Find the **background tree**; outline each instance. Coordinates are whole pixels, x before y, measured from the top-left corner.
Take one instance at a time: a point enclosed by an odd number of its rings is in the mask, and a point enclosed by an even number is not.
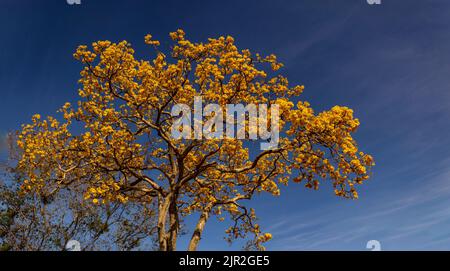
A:
[[[154,235],[156,228],[152,207],[144,203],[134,204],[111,203],[102,205],[96,205],[83,199],[83,193],[79,188],[73,187],[61,189],[51,195],[26,193],[21,190],[16,180],[20,178],[9,165],[5,164],[2,169],[0,183],[0,250],[27,251],[65,250],[67,242],[72,239],[79,241],[82,250],[128,250],[155,249],[155,242]]]
[[[237,48],[232,37],[209,38],[205,43],[195,43],[187,40],[182,29],[169,34],[174,42],[169,57],[161,51],[159,42],[147,34],[144,41],[156,50],[153,60],[137,60],[129,43],[125,41],[118,43],[103,41],[93,43],[91,49],[80,45],[74,55],[84,66],[80,74],[80,100],[75,108],[67,102],[61,109],[64,118],[62,122],[52,117],[42,119],[40,115],[33,116],[31,124],[25,125],[19,134],[18,147],[24,151],[16,169],[23,174],[22,189],[31,193],[51,193],[74,185],[83,188],[84,198],[100,205],[112,202],[154,203],[157,216],[158,242],[160,250],[175,250],[182,217],[196,213],[198,220],[188,246],[189,251],[197,249],[206,223],[212,215],[231,221],[231,225],[226,231],[229,242],[252,233],[255,237],[249,243],[262,250],[262,243],[270,239],[271,235],[263,232],[257,223],[255,211],[246,207],[244,203],[261,191],[279,196],[279,185],[284,185],[291,181],[304,184],[307,188],[318,189],[320,179],[328,182],[333,186],[335,195],[347,198],[357,198],[356,186],[368,179],[373,160],[371,156],[359,151],[352,135],[359,125],[359,121],[353,117],[353,110],[338,105],[327,111],[316,114],[307,102],[298,100],[304,86],[289,86],[288,80],[277,72],[282,66],[273,55],[265,57]],[[254,142],[228,138],[205,140],[174,139],[171,135],[171,128],[175,118],[170,115],[173,105],[181,103],[193,106],[194,96],[202,96],[204,103],[215,103],[225,108],[225,104],[278,104],[281,111],[281,139],[278,147],[258,152],[256,148],[249,149]]]

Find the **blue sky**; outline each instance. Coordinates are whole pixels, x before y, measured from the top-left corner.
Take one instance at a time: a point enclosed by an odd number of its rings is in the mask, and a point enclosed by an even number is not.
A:
[[[151,52],[143,43],[144,34],[150,33],[164,44],[169,44],[168,33],[182,27],[191,39],[201,41],[211,36],[232,35],[240,47],[264,54],[275,53],[286,65],[283,72],[292,83],[306,85],[302,99],[310,102],[317,112],[337,104],[352,107],[362,124],[356,136],[362,149],[375,157],[377,163],[372,180],[362,187],[359,201],[350,201],[336,198],[329,187],[323,186],[320,191],[309,191],[294,183],[283,189],[280,198],[260,196],[254,203],[264,229],[271,232],[275,238],[266,246],[271,250],[364,250],[368,240],[379,240],[383,250],[450,250],[450,244],[450,14],[450,2],[446,0],[382,0],[382,5],[368,5],[365,0],[237,1],[109,1],[81,0],[83,4],[70,6],[63,0],[30,1],[18,0],[2,0],[0,7],[0,130],[2,134],[17,129],[35,113],[55,115],[56,110],[67,101],[76,101],[79,65],[71,56],[77,45],[103,39],[131,41],[139,56],[145,57]],[[240,244],[229,247],[222,238],[225,225],[212,220],[208,223],[200,249],[239,249]],[[179,248],[186,246],[184,237]]]

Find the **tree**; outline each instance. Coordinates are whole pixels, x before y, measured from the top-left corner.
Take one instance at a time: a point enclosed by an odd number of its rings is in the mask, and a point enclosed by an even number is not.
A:
[[[69,187],[62,188],[57,192],[50,195],[42,194],[23,193],[20,189],[16,180],[20,178],[9,165],[5,164],[1,172],[3,176],[0,180],[0,251],[7,250],[18,251],[22,250],[33,251],[65,250],[69,240],[77,240],[80,244],[82,250],[132,250],[153,248],[155,244],[153,234],[156,230],[155,219],[151,206],[141,203],[137,204],[129,203],[125,204],[113,202],[99,206],[84,200],[80,189],[75,187]]]
[[[42,196],[20,193],[15,183],[0,181],[0,251],[10,250],[15,251],[57,251],[65,250],[69,240],[77,240],[81,246],[81,250],[129,250],[154,249],[153,235],[156,229],[154,219],[150,214],[144,214],[148,207],[144,205],[113,203],[97,206],[89,202],[84,201],[72,191],[66,190],[60,191],[49,199]]]
[[[157,238],[160,250],[175,250],[182,218],[195,213],[199,216],[187,249],[196,251],[206,223],[212,215],[231,222],[231,226],[226,230],[228,242],[252,234],[255,238],[248,243],[261,250],[263,243],[271,238],[270,233],[263,233],[256,221],[255,211],[246,207],[245,202],[260,192],[267,192],[276,196],[280,194],[279,186],[290,182],[303,183],[307,188],[318,189],[320,180],[330,182],[337,197],[357,198],[356,186],[369,178],[369,170],[374,164],[371,156],[359,151],[352,135],[360,124],[353,116],[353,110],[338,105],[327,111],[316,114],[306,101],[294,102],[304,90],[303,86],[290,86],[287,79],[277,72],[282,66],[274,55],[265,57],[237,48],[232,37],[209,38],[206,43],[195,43],[187,40],[182,29],[169,34],[174,43],[169,57],[160,50],[160,42],[147,35],[144,41],[156,50],[152,61],[135,59],[134,51],[128,42],[113,43],[109,41],[94,42],[91,49],[80,45],[73,56],[82,63],[78,106],[65,103],[61,110],[63,121],[50,117],[43,119],[38,115],[33,116],[32,123],[23,126],[17,144],[23,152],[16,169],[23,173],[22,189],[31,193],[51,193],[65,187],[82,186],[85,199],[99,205],[111,202],[132,202],[143,203],[154,202],[157,215]],[[213,139],[175,139],[170,132],[177,118],[170,113],[175,104],[188,104],[192,109],[195,97],[201,97],[205,103],[214,103],[224,108],[228,104],[261,104],[278,105],[280,112],[279,124],[281,137],[277,147],[259,151],[254,147],[250,152],[251,141],[226,137]]]

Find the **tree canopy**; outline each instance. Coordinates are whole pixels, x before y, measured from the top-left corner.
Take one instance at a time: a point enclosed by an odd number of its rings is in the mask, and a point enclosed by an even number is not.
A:
[[[192,232],[188,250],[196,250],[206,223],[211,216],[231,222],[226,234],[228,241],[245,237],[250,233],[255,236],[248,244],[261,250],[263,243],[271,238],[270,233],[264,233],[257,223],[255,210],[246,207],[246,202],[258,193],[265,192],[278,196],[281,186],[289,182],[302,183],[307,188],[318,189],[320,182],[329,183],[334,189],[335,195],[346,198],[358,198],[356,187],[369,178],[371,168],[374,164],[372,157],[360,151],[352,135],[360,125],[350,108],[337,105],[327,111],[315,113],[309,103],[300,99],[304,87],[300,85],[291,86],[287,78],[280,74],[281,64],[274,55],[264,56],[238,49],[232,36],[211,38],[204,42],[189,41],[181,29],[169,34],[174,44],[167,50],[149,34],[144,40],[154,51],[147,60],[135,59],[135,52],[127,41],[116,43],[105,41],[94,42],[91,46],[79,46],[73,56],[82,63],[79,94],[80,99],[76,105],[66,103],[61,109],[62,118],[33,116],[31,123],[23,126],[18,135],[17,145],[22,152],[16,169],[22,173],[21,189],[28,193],[51,194],[65,187],[77,187],[84,199],[100,206],[111,202],[153,204],[157,222],[157,239],[160,250],[175,250],[183,217],[197,213],[198,221]],[[251,148],[251,141],[225,137],[218,139],[173,139],[170,131],[175,119],[171,114],[171,108],[178,103],[193,105],[194,97],[201,97],[205,102],[217,104],[224,108],[228,104],[259,104],[278,105],[280,110],[280,139],[277,147],[265,150]]]

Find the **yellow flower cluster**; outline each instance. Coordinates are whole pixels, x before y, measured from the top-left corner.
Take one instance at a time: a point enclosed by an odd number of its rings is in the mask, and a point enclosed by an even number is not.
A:
[[[160,42],[156,40],[154,40],[152,39],[152,35],[149,34],[145,36],[145,43],[149,45],[159,46],[160,44]]]
[[[113,201],[117,200],[120,202],[124,203],[128,201],[128,197],[118,193],[121,187],[118,183],[113,180],[97,183],[98,187],[90,187],[86,192],[84,198],[85,200],[92,199],[93,204],[105,203],[109,201]]]

